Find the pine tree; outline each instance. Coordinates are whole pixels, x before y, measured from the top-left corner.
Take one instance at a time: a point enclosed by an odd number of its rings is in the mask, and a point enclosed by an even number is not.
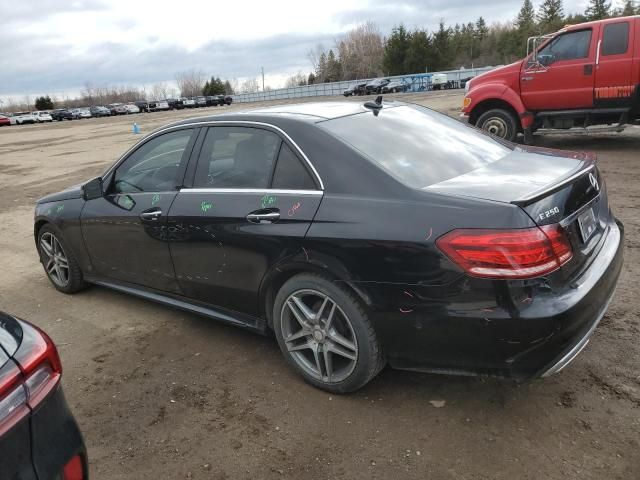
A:
[[[632,16],[636,14],[636,10],[632,1],[630,0],[626,0],[622,13],[623,16]],[[640,13],[640,10],[638,10],[638,13]]]
[[[397,75],[405,73],[405,61],[409,48],[409,35],[402,23],[398,27],[394,27],[386,43],[383,60],[383,68],[388,75]]]
[[[562,27],[564,15],[562,0],[544,0],[539,9],[538,16],[541,29],[543,32],[548,33],[555,31]]]
[[[326,81],[327,65],[327,60],[326,53],[322,52],[319,58],[316,73],[316,77],[319,83],[323,83]]]
[[[532,30],[535,25],[535,11],[531,0],[524,0],[523,4],[519,13],[517,17],[516,24],[519,30],[524,31],[528,31]]]
[[[482,16],[477,20],[475,27],[476,38],[481,41],[485,39],[487,36],[489,32],[488,27],[487,29],[486,23]]]
[[[330,49],[327,58],[326,71],[327,77],[325,81],[332,82],[339,81],[341,77],[341,68],[340,64],[335,55],[332,49]]]
[[[316,78],[313,72],[310,72],[308,76],[307,84],[310,85],[314,84]]]
[[[590,20],[598,20],[610,17],[611,11],[611,2],[607,3],[606,0],[590,0],[590,5],[585,11],[586,17]]]

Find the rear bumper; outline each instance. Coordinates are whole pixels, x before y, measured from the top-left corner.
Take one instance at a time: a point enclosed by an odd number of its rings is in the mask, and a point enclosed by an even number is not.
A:
[[[439,287],[421,287],[405,285],[370,286],[368,293],[376,302],[372,318],[391,366],[400,369],[457,374],[484,374],[516,378],[530,378],[548,376],[561,370],[586,346],[611,301],[623,263],[623,226],[611,219],[606,237],[589,266],[568,284],[559,289],[543,278],[532,281],[494,281],[463,276],[456,282]]]

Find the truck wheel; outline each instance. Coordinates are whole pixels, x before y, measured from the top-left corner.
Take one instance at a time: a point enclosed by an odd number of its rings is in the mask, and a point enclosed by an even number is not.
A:
[[[509,141],[515,141],[518,131],[517,120],[511,112],[501,109],[493,109],[481,114],[476,123],[476,126],[496,136]]]

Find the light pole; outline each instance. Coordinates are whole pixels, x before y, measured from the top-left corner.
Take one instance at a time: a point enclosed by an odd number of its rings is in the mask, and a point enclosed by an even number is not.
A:
[[[264,79],[264,67],[261,67],[262,81],[262,90],[264,93],[265,88]]]

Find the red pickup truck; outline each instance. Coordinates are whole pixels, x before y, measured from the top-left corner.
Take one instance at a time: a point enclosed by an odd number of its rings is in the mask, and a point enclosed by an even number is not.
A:
[[[514,141],[519,133],[523,133],[525,143],[531,143],[534,131],[540,134],[567,131],[622,130],[626,124],[640,121],[640,16],[608,19],[569,26],[549,36],[529,39],[529,43],[533,45],[532,52],[523,60],[485,73],[469,81],[463,103],[462,115],[468,122],[497,136]]]

